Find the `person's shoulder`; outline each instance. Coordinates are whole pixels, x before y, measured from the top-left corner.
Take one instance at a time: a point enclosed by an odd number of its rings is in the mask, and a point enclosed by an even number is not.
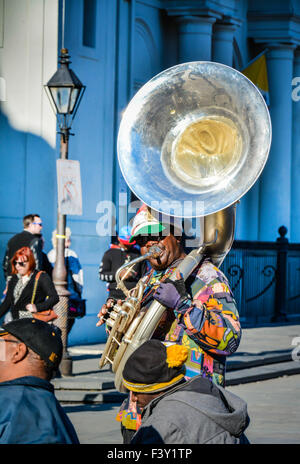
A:
[[[78,260],[78,256],[77,253],[72,249],[68,248],[66,249],[67,253],[66,254],[68,258],[77,258]]]
[[[38,273],[39,272],[40,272],[39,278],[42,280],[47,281],[51,281],[51,279],[49,275],[46,271],[40,271],[35,270],[33,273],[34,278],[36,278],[36,277]]]
[[[217,267],[213,264],[209,258],[207,258],[194,270],[194,275],[196,274],[198,278],[205,282],[211,281],[219,278],[224,275],[222,271]]]
[[[113,261],[117,259],[117,257],[120,257],[122,253],[120,248],[114,245],[105,251],[102,257],[102,261],[105,260]]]
[[[199,267],[199,269],[213,269],[217,270],[218,269],[213,263],[210,258],[205,258],[201,263]]]
[[[13,408],[11,407],[16,407],[23,402],[24,396],[24,391],[26,390],[26,386],[18,379],[13,379],[13,380],[2,382],[0,382],[0,405],[1,403],[7,407]],[[3,408],[0,409],[3,410]]]
[[[52,281],[49,275],[46,271],[42,270],[37,270],[36,268],[33,272],[30,280],[33,281],[37,279],[41,282],[47,283]]]
[[[47,390],[53,393],[54,389],[53,385],[47,380],[43,379],[43,378],[28,374],[21,377],[17,377],[8,381],[0,382],[0,386],[1,390],[7,388],[12,388],[16,387],[25,388],[30,387],[37,388],[45,390]]]
[[[182,424],[186,425],[185,408],[177,408],[176,402],[170,404],[166,402],[160,401],[158,405],[152,410],[150,415],[143,419],[142,425],[136,435],[136,443],[164,443],[177,444],[188,443]]]
[[[20,240],[23,238],[29,239],[32,235],[31,233],[25,230],[22,231],[17,233],[11,237],[8,241],[8,245]]]
[[[51,263],[55,263],[56,255],[56,251],[53,247],[47,254],[48,259]]]
[[[104,253],[107,254],[112,254],[110,255],[117,254],[121,254],[122,252],[120,247],[116,245],[111,245],[111,247]]]
[[[16,283],[18,279],[18,278],[17,274],[12,274],[9,280],[8,284],[8,288],[14,287],[14,286]]]
[[[4,382],[0,382],[0,418],[5,414],[7,419],[12,421],[16,424],[18,424],[20,416],[24,422],[24,416],[28,420],[33,417],[37,410],[44,409],[46,406],[50,411],[55,407],[56,399],[53,390],[53,386],[46,380],[33,376],[25,376]]]
[[[18,412],[23,402],[24,398],[24,387],[16,386],[10,386],[5,383],[7,382],[0,382],[0,423],[3,423],[5,417],[5,422],[10,422],[11,418],[15,418],[16,413]]]
[[[30,232],[24,229],[23,231],[22,231],[18,234],[15,236],[21,237],[25,237],[29,239],[32,239],[34,236],[35,235]]]
[[[31,245],[36,245],[34,246],[38,245],[42,246],[42,239],[40,234],[31,234],[32,238],[31,236]]]
[[[164,414],[169,421],[172,421],[172,418],[179,416],[177,415],[183,413],[185,414],[189,409],[194,407],[195,398],[198,398],[200,394],[202,385],[201,380],[202,378],[198,376],[176,387],[162,396],[159,401],[158,408],[157,406],[153,409],[160,413],[164,410]],[[198,391],[199,385],[196,379],[199,377],[200,381],[200,392]],[[205,391],[206,394],[209,394],[209,391]]]

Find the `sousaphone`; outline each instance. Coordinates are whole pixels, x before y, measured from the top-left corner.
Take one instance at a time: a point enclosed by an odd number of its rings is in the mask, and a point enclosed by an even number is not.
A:
[[[260,175],[266,163],[271,143],[271,124],[268,109],[260,92],[250,80],[238,71],[228,66],[212,62],[189,62],[172,67],[155,76],[140,89],[130,102],[123,115],[118,136],[118,158],[121,171],[129,187],[140,200],[161,214],[184,218],[202,217],[202,246],[192,251],[180,264],[180,270],[185,279],[199,263],[203,255],[209,255],[214,263],[220,265],[232,245],[235,220],[235,204],[253,185]],[[135,349],[152,336],[165,308],[155,301],[145,313],[129,338],[125,333],[117,338],[117,344],[114,348],[114,359],[110,359],[105,349],[100,362],[101,367],[108,360],[113,366],[116,387],[122,392],[122,371],[127,358]],[[118,329],[114,327],[113,333],[118,334]],[[127,312],[123,306],[120,311]]]

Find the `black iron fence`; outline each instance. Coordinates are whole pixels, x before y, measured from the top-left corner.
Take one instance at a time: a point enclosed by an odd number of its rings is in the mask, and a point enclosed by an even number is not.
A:
[[[245,325],[257,325],[272,322],[295,322],[300,320],[300,244],[289,243],[286,237],[287,230],[283,225],[278,231],[280,235],[276,242],[235,241],[221,268],[229,280],[232,289],[238,306],[241,320]]]

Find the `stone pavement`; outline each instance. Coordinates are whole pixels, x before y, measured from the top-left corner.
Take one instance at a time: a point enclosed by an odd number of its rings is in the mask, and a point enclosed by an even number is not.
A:
[[[237,385],[280,377],[287,375],[300,374],[300,323],[296,324],[271,324],[261,327],[243,329],[243,333],[241,343],[237,352],[229,358],[227,363],[226,386]],[[93,344],[95,345],[74,346],[69,348],[69,353],[73,360],[73,376],[53,379],[56,397],[63,404],[72,403],[91,404],[120,403],[126,395],[118,392],[114,386],[114,374],[105,366],[100,372],[98,365],[104,344]]]

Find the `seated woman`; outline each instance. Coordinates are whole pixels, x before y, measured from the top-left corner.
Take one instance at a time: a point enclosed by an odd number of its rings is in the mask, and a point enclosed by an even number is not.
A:
[[[32,301],[34,290],[35,279],[38,272],[35,268],[36,266],[34,256],[29,247],[23,247],[16,251],[11,261],[12,269],[12,276],[9,281],[6,296],[0,307],[0,319],[10,309],[13,320],[25,317],[32,317],[32,313],[49,310],[53,308],[54,305],[58,303],[59,299],[58,295],[52,281],[47,273],[42,272],[39,278],[33,304]]]

